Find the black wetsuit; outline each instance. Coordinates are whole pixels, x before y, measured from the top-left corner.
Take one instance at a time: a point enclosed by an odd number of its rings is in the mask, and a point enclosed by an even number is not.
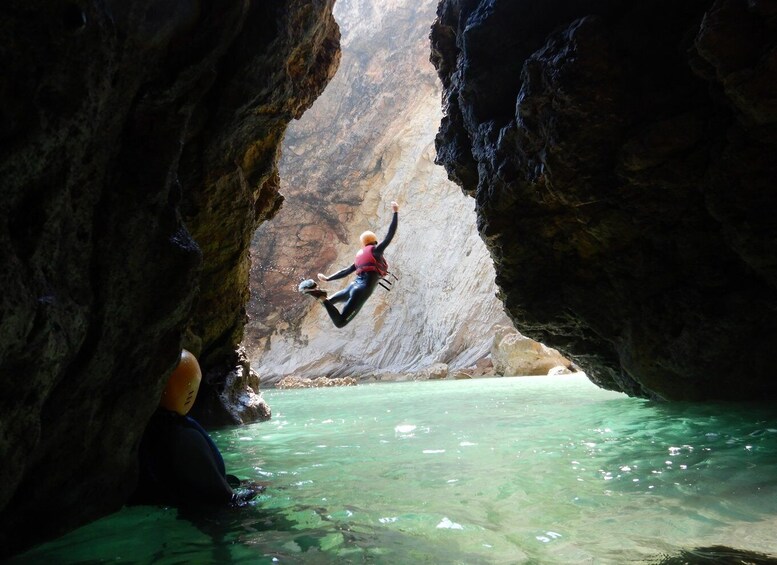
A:
[[[382,277],[377,271],[365,271],[357,275],[354,282],[346,288],[340,291],[322,302],[336,328],[341,328],[348,324],[356,315],[373,292]],[[373,254],[376,260],[381,260],[384,251],[394,237],[398,222],[398,213],[394,211],[388,231],[384,239],[376,245]],[[352,265],[328,277],[328,281],[342,278],[356,271],[356,264]],[[334,303],[345,302],[342,312],[338,311]]]
[[[159,408],[152,417],[142,438],[139,450],[140,465],[138,487],[130,502],[137,504],[169,504],[178,506],[225,505],[235,501],[234,492],[228,482],[223,459],[218,449],[206,431],[192,418]]]

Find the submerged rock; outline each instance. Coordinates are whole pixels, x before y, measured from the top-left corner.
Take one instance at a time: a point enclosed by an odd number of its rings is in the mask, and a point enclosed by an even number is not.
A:
[[[654,565],[777,565],[777,556],[751,551],[722,546],[710,546],[708,547],[700,547],[680,552],[676,555],[665,556],[656,560]]]

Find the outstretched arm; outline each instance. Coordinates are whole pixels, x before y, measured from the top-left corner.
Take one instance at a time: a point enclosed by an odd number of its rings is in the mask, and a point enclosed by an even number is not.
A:
[[[317,275],[320,280],[325,281],[329,281],[339,279],[344,277],[356,271],[356,267],[353,263],[352,265],[337,272],[329,276],[327,276],[321,273]]]
[[[376,246],[375,251],[377,253],[382,253],[385,249],[390,243],[394,236],[397,228],[398,222],[398,203],[393,200],[391,204],[393,212],[391,223],[389,227],[388,231],[384,239]]]

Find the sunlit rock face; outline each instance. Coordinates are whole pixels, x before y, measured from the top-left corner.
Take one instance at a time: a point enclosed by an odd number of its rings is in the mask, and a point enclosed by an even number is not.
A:
[[[777,394],[772,353],[777,342],[777,159],[777,62],[775,2],[730,0],[617,2],[602,0],[443,0],[432,33],[432,56],[445,89],[443,118],[437,140],[439,162],[477,203],[478,227],[495,260],[497,281],[510,316],[519,330],[556,348],[577,361],[597,384],[634,395],[672,399],[773,399]]]
[[[339,71],[323,94],[301,120],[290,125],[280,166],[284,207],[271,222],[258,229],[252,251],[253,277],[246,345],[264,386],[292,373],[301,377],[335,377],[416,371],[440,361],[455,367],[470,365],[489,352],[495,323],[509,323],[495,294],[493,265],[475,229],[474,205],[435,163],[434,137],[440,118],[440,87],[429,59],[428,35],[435,8],[433,1],[395,0],[384,2],[338,0],[334,10],[342,31],[343,54]],[[391,218],[390,201],[400,202],[398,233],[386,253],[391,271],[399,277],[389,292],[379,287],[356,318],[346,328],[336,330],[320,304],[296,292],[297,283],[320,272],[332,273],[351,264],[359,247],[358,234],[370,228],[382,239]],[[352,282],[351,278],[322,285],[333,292]]]
[[[0,557],[119,508],[134,487],[137,444],[184,343],[201,357],[205,371],[221,365],[224,373],[251,380],[246,371],[234,372],[247,292],[248,244],[255,225],[278,207],[276,156],[286,122],[303,113],[334,72],[338,58],[338,29],[331,15],[333,1],[217,2],[9,0],[0,9],[1,48],[0,131],[0,415]],[[228,380],[238,395],[244,389]]]
[[[571,373],[575,368],[572,363],[554,350],[532,339],[522,335],[511,327],[497,326],[491,348],[491,358],[496,374],[503,376],[514,376],[553,375]]]

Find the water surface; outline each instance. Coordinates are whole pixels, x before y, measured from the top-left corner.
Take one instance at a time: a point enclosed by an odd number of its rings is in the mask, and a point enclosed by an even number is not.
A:
[[[717,404],[657,404],[598,389],[580,375],[573,376],[363,385],[356,387],[264,392],[274,412],[272,421],[213,433],[232,474],[270,483],[267,491],[248,508],[223,511],[207,517],[181,515],[177,510],[146,507],[126,509],[28,553],[17,560],[64,563],[112,561],[138,563],[656,563],[666,556],[700,547],[720,545],[777,555],[777,411],[758,406]]]

